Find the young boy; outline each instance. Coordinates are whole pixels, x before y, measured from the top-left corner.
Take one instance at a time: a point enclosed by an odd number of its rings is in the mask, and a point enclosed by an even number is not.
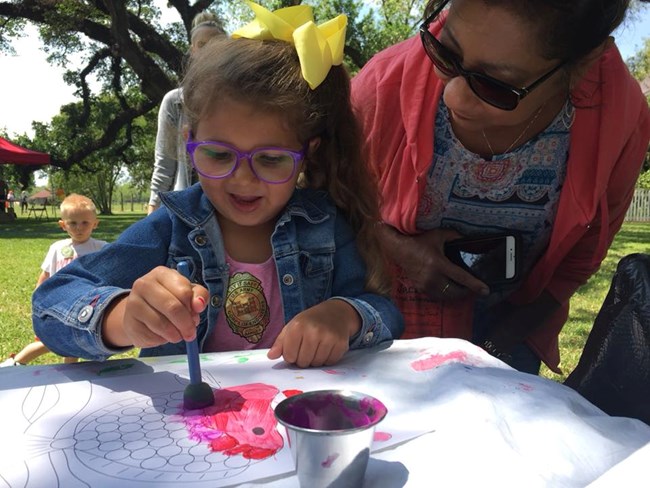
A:
[[[97,251],[107,244],[105,241],[97,240],[90,236],[99,223],[96,213],[96,207],[90,199],[84,196],[76,194],[71,194],[62,201],[60,208],[61,218],[58,225],[68,234],[70,238],[59,240],[51,245],[41,267],[42,271],[37,281],[36,287],[52,275],[78,257]],[[1,363],[0,367],[24,365],[44,354],[50,352],[48,348],[36,338],[34,342],[28,345],[19,352]],[[68,363],[76,362],[77,358],[66,357],[63,362]]]

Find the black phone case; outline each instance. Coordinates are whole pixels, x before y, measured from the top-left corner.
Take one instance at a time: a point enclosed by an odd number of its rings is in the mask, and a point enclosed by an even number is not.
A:
[[[520,236],[514,233],[506,233],[486,236],[461,238],[445,243],[444,249],[446,257],[452,262],[467,271],[493,289],[499,286],[515,282],[519,278],[520,256]],[[515,272],[513,277],[501,279],[491,279],[487,280],[482,274],[469,266],[461,259],[460,252],[463,251],[476,252],[477,249],[481,249],[481,244],[496,239],[504,238],[511,235],[515,240]]]

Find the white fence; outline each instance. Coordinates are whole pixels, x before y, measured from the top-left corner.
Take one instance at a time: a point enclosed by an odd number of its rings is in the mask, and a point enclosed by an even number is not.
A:
[[[636,188],[633,199],[625,217],[625,221],[640,222],[650,222],[650,189],[642,189]]]

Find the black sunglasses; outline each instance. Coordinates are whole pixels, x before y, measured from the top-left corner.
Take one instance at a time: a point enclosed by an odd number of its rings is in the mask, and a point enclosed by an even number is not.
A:
[[[518,106],[519,102],[550,77],[563,66],[567,63],[564,61],[526,87],[519,88],[496,79],[482,73],[465,70],[462,66],[458,56],[441,44],[435,36],[429,32],[429,26],[439,15],[450,0],[442,2],[434,12],[428,16],[420,27],[420,35],[425,51],[435,67],[447,77],[452,77],[462,76],[479,99],[502,110],[513,110]]]

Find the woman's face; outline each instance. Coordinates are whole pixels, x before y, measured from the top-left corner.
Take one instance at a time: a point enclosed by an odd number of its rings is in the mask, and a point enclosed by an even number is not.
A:
[[[198,27],[192,35],[190,50],[190,54],[191,56],[195,55],[197,51],[207,44],[211,39],[219,35],[223,35],[221,31],[212,26],[207,25],[205,26]]]
[[[458,57],[463,69],[479,72],[516,87],[526,87],[559,64],[560,60],[547,60],[540,56],[535,34],[527,23],[509,11],[497,6],[490,7],[487,3],[464,0],[456,0],[452,2],[446,24],[437,39]],[[486,103],[476,96],[462,76],[449,78],[436,68],[436,75],[445,83],[444,100],[449,109],[455,126],[470,131],[484,130],[489,128],[518,126],[531,119],[545,103],[557,97],[566,98],[567,85],[560,71],[553,75],[534,90],[512,111],[501,110]]]

